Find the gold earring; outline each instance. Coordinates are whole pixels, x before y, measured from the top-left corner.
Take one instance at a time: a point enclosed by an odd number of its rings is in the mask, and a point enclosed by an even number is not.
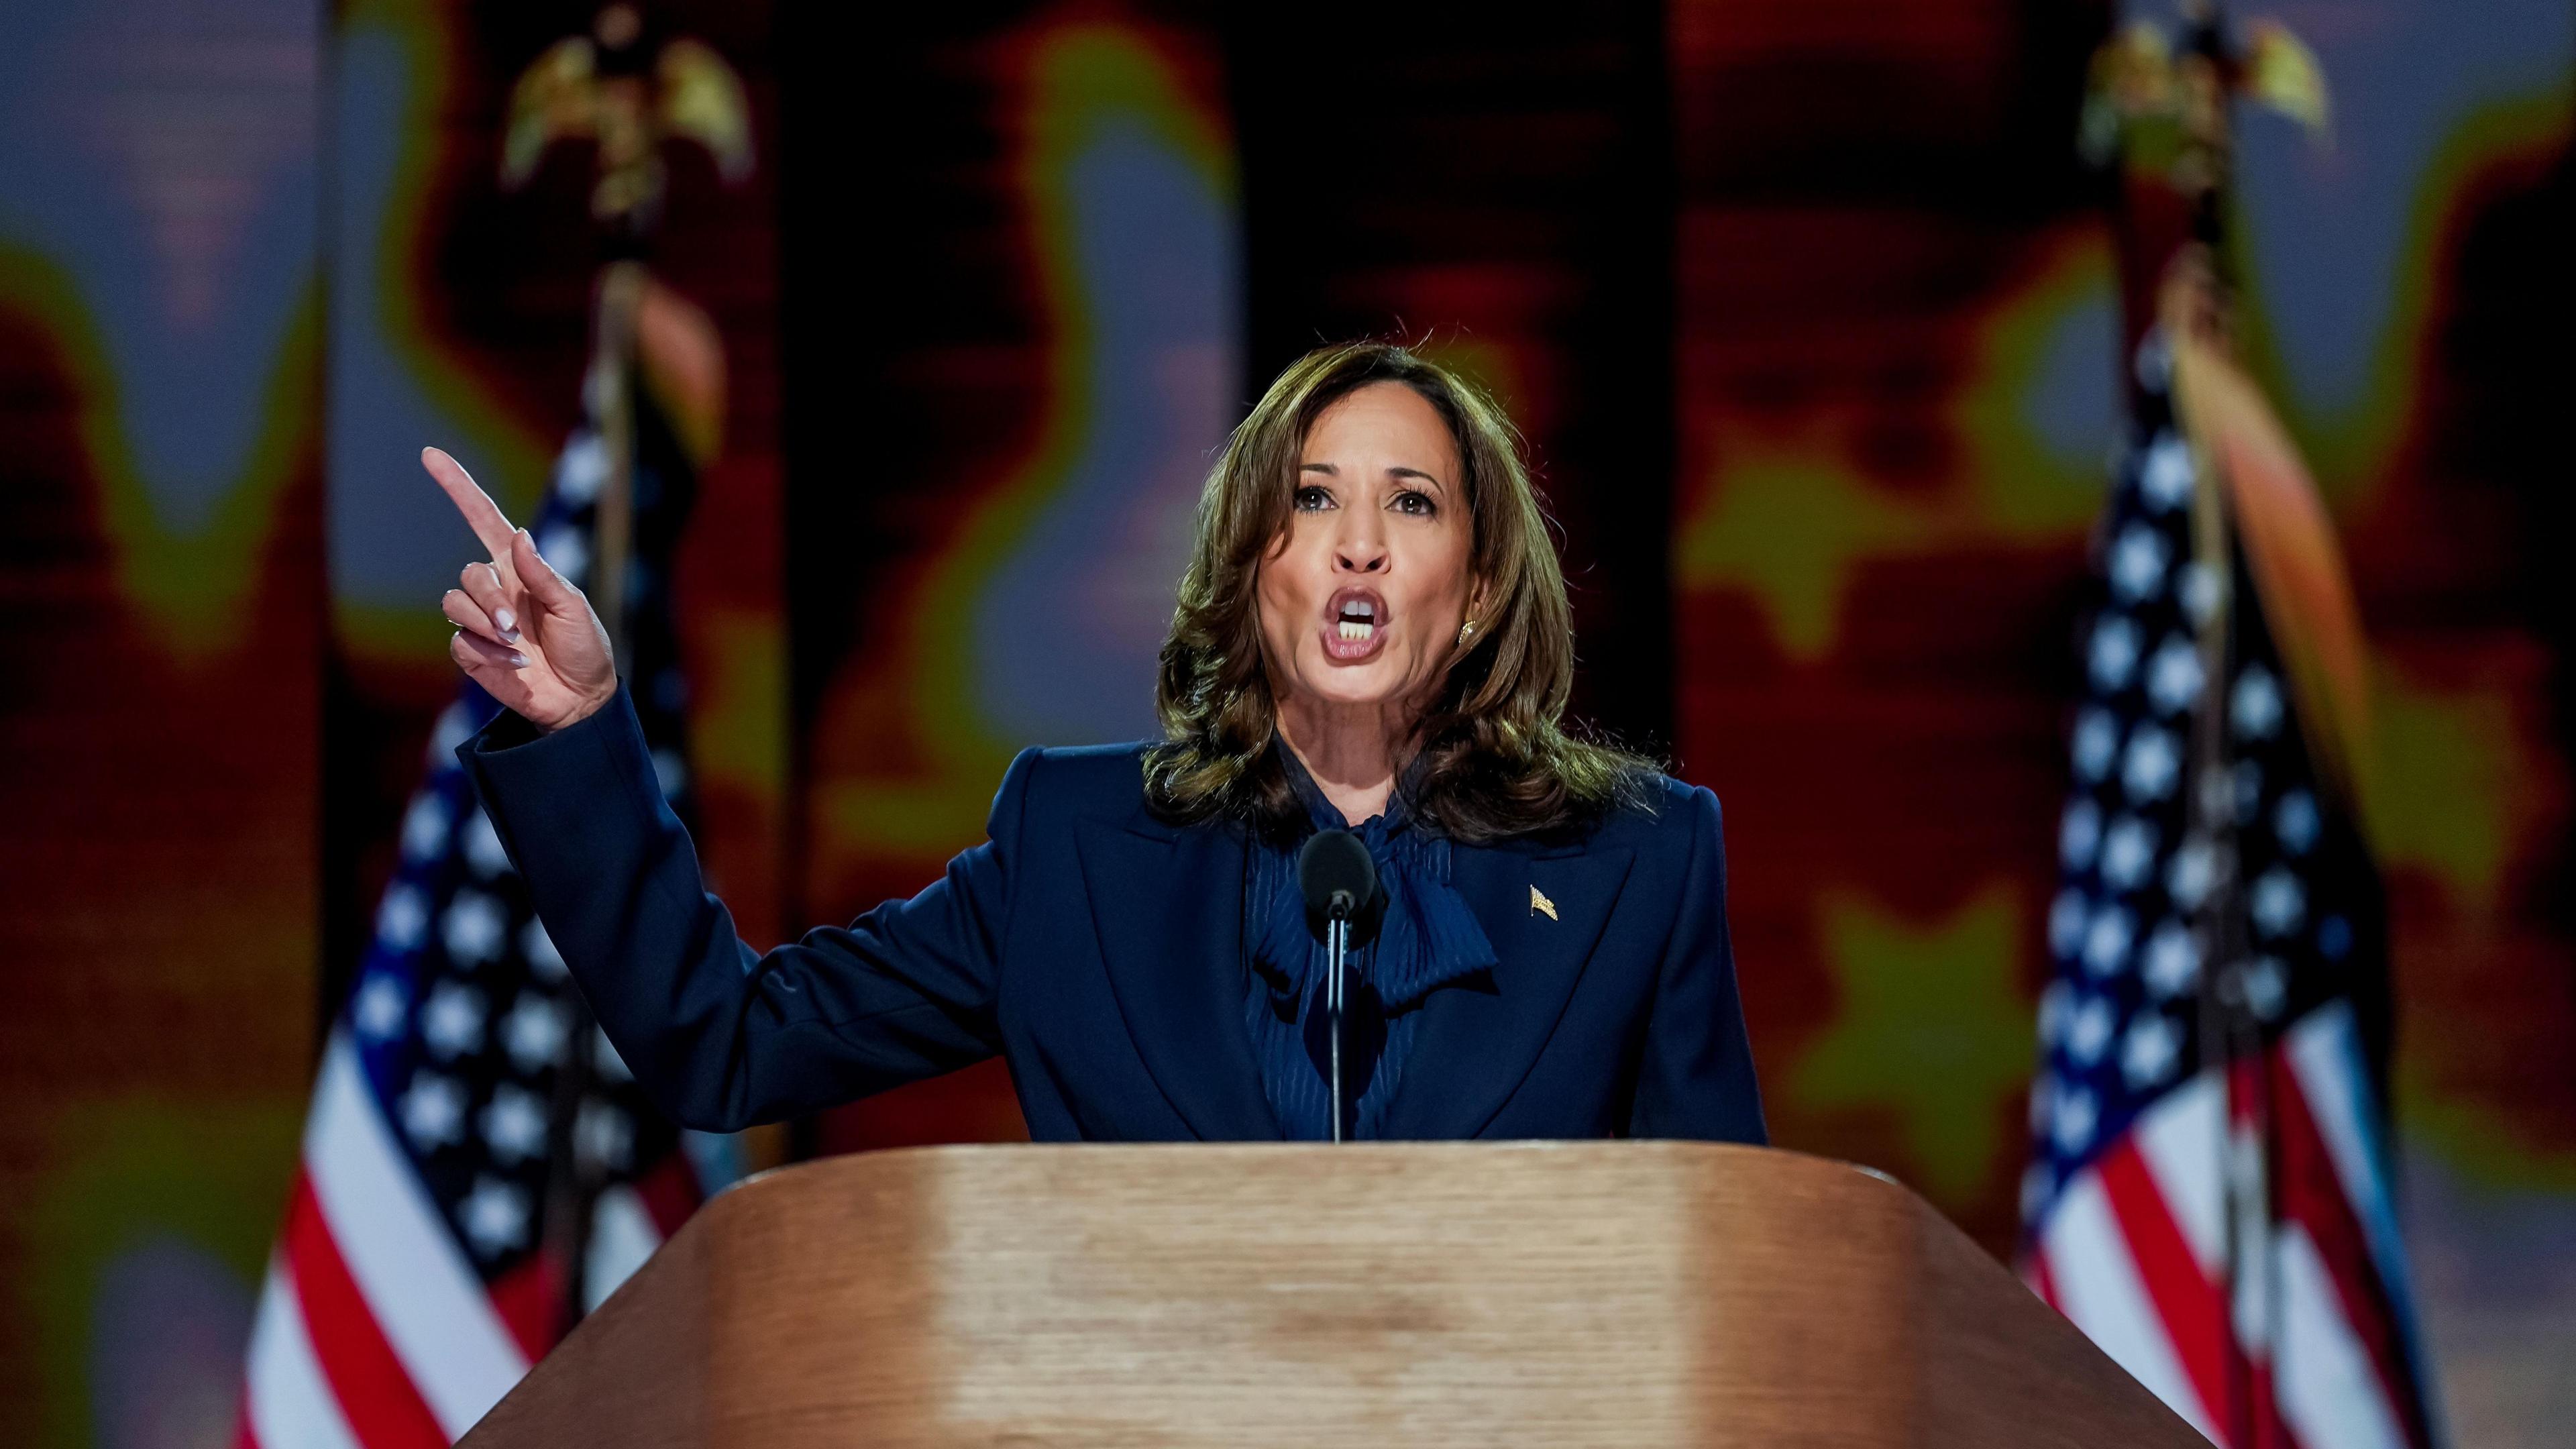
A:
[[[1476,626],[1476,620],[1468,619],[1462,625],[1458,634],[1458,642],[1461,646],[1467,643]]]

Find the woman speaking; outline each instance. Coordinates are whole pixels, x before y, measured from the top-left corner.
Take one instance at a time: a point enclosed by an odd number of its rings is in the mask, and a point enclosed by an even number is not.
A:
[[[1004,774],[981,842],[918,895],[761,955],[742,945],[664,798],[597,616],[450,458],[430,449],[424,461],[492,554],[443,597],[456,663],[509,710],[459,751],[551,937],[634,1076],[683,1125],[722,1131],[834,1105],[1002,1054],[1034,1139],[1111,1141],[1675,1137],[1761,1142],[1765,1134],[1730,958],[1718,802],[1631,756],[1572,738],[1561,726],[1575,660],[1563,577],[1509,427],[1486,399],[1444,369],[1399,347],[1365,342],[1315,351],[1284,372],[1236,431],[1205,487],[1157,683],[1160,743],[1023,751]],[[1317,833],[1346,831],[1364,848],[1375,891],[1357,913],[1336,998],[1325,937],[1300,877],[1301,850]]]

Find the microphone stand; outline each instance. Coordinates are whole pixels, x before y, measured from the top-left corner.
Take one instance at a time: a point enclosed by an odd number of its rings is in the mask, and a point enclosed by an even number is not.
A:
[[[1319,925],[1328,956],[1324,1003],[1330,1037],[1327,1070],[1332,1143],[1346,1141],[1342,1059],[1346,1009],[1346,968],[1354,919],[1373,906],[1380,894],[1375,867],[1364,842],[1346,830],[1334,829],[1313,834],[1298,855],[1298,883],[1305,900],[1309,930]]]
[[[1347,892],[1336,892],[1327,927],[1328,969],[1326,1000],[1329,1035],[1329,1087],[1332,1140],[1336,1145],[1344,1141],[1342,1054],[1345,961],[1351,909]]]

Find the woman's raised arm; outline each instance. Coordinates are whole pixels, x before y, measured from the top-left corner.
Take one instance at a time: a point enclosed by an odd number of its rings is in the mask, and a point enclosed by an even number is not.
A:
[[[552,940],[635,1079],[681,1124],[722,1131],[829,1106],[991,1057],[1000,1045],[993,999],[1033,750],[1015,763],[996,802],[988,841],[955,857],[944,877],[908,901],[889,902],[844,928],[825,928],[763,954],[745,947],[724,904],[706,891],[693,843],[663,797],[640,725],[620,691],[606,634],[583,594],[559,576],[450,457],[430,448],[422,460],[492,554],[443,597],[445,616],[459,627],[450,649],[457,665],[507,709],[458,753]]]

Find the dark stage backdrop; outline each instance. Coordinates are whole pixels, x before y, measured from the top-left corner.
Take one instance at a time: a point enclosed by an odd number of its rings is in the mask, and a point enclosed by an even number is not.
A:
[[[1244,367],[1241,184],[1219,42],[1203,16],[1150,10],[922,7],[891,13],[808,5],[785,17],[779,53],[800,68],[785,79],[784,281],[791,469],[787,502],[798,791],[792,879],[799,912],[828,919],[919,888],[980,828],[1002,768],[1028,742],[1134,739],[1152,730],[1151,679],[1199,479],[1239,412]],[[998,1063],[832,1115],[812,1140],[824,1149],[1024,1134]]]
[[[2120,399],[2118,302],[2102,184],[2077,163],[2072,132],[2089,53],[2125,16],[2110,8],[1955,0],[1899,8],[1737,0],[1548,14],[1042,6],[894,21],[791,13],[789,135],[867,173],[788,171],[790,506],[794,527],[803,907],[833,917],[915,886],[976,833],[998,767],[1018,745],[1143,735],[1152,622],[1178,555],[1177,510],[1216,437],[1278,366],[1315,341],[1366,333],[1414,338],[1492,386],[1524,426],[1564,532],[1580,615],[1585,713],[1726,799],[1747,1007],[1780,1141],[1886,1167],[2001,1251],[2012,1238],[2081,589]],[[2240,223],[2251,349],[2346,530],[2373,644],[2380,743],[2365,802],[2393,891],[2401,1013],[2396,1108],[2426,1310],[2462,1434],[2506,1442],[2557,1413],[2576,1282],[2512,1266],[2563,1252],[2576,1226],[2576,1086],[2549,1045],[2576,1027],[2566,918],[2565,647],[2545,587],[2562,511],[2540,428],[2568,366],[2528,299],[2566,296],[2544,238],[2563,237],[2570,61],[2563,14],[2501,0],[2468,15],[2429,6],[2283,8],[2336,85],[2334,142],[2320,150],[2271,117],[2247,118]],[[842,1113],[818,1135],[830,1147],[1017,1133],[1000,1072],[986,1069]],[[858,98],[794,78],[883,55],[880,85]],[[863,194],[906,220],[844,243]],[[1117,470],[1126,517],[1094,501]],[[848,452],[886,464],[849,488]]]
[[[912,892],[970,842],[1013,750],[1150,733],[1150,675],[1201,474],[1259,385],[1313,341],[1366,333],[1414,339],[1494,388],[1524,428],[1564,534],[1579,614],[1583,713],[1725,799],[1744,994],[1778,1140],[1889,1170],[2002,1252],[2012,1235],[2083,574],[2119,400],[2117,299],[2101,189],[2073,156],[2085,57],[2127,12],[2034,0],[1698,0],[1582,7],[672,4],[653,12],[725,53],[750,85],[758,170],[740,189],[677,149],[660,268],[724,333],[730,420],[676,579],[710,866],[756,942]],[[470,549],[411,458],[437,440],[524,512],[575,417],[591,250],[578,149],[512,194],[493,179],[508,85],[593,5],[104,1],[0,11],[0,772],[0,1441],[69,1445],[219,1442],[310,1076],[313,1027],[355,965],[448,674],[434,602]],[[2251,358],[2318,473],[2361,590],[2380,736],[2363,803],[2390,885],[2399,1005],[2395,1108],[2417,1285],[2459,1443],[2545,1444],[2576,1414],[2576,920],[2570,920],[2565,467],[2547,430],[2565,408],[2576,21],[2560,0],[2284,2],[2335,87],[2332,144],[2249,115],[2237,218]],[[796,1150],[1019,1136],[1005,1075],[985,1067],[803,1124]]]
[[[221,1434],[307,1083],[317,941],[322,460],[316,126],[322,21],[311,4],[251,0],[226,8],[0,7],[0,821],[0,1443],[142,1443],[159,1422]]]
[[[447,445],[522,519],[577,417],[591,268],[587,155],[568,147],[516,194],[497,185],[499,129],[511,83],[548,42],[588,26],[594,5],[108,1],[0,9],[0,585],[8,598],[0,701],[0,1282],[0,1443],[55,1445],[229,1444],[254,1298],[288,1188],[318,1037],[358,961],[435,714],[456,690],[436,603],[473,543],[415,461],[423,442]],[[771,192],[776,134],[766,6],[696,6],[671,18],[727,55],[749,84],[760,167],[746,187],[719,187],[704,155],[675,150],[660,273],[718,320],[730,375],[728,437],[678,564],[708,857],[755,935],[775,939],[786,733]]]

